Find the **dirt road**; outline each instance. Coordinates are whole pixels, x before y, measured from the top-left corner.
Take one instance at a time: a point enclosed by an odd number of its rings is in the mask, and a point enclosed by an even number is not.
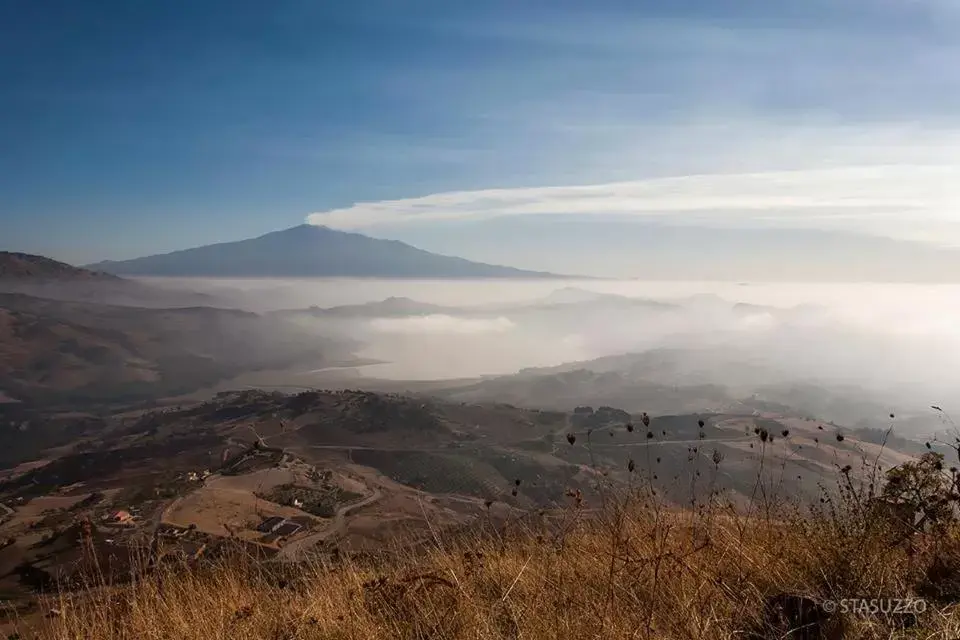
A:
[[[279,556],[287,560],[296,560],[298,555],[307,549],[336,534],[344,532],[347,516],[354,511],[373,504],[383,496],[380,488],[374,488],[373,493],[361,500],[341,507],[337,510],[329,526],[322,531],[289,541],[281,548]]]

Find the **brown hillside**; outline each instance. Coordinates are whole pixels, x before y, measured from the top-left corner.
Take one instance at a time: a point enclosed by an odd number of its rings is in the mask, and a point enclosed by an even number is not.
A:
[[[47,279],[70,280],[89,280],[93,279],[110,280],[119,280],[116,276],[100,272],[75,267],[65,263],[41,256],[23,253],[2,251],[0,255],[0,279]]]
[[[297,329],[279,319],[239,311],[209,308],[148,309],[50,300],[25,295],[0,293],[0,390],[17,399],[82,402],[153,398],[176,393],[185,393],[245,371],[286,367],[300,362],[321,363],[338,349],[335,343]]]

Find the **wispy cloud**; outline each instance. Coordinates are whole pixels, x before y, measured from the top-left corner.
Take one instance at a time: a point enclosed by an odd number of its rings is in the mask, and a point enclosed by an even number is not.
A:
[[[366,229],[377,226],[510,216],[552,215],[653,217],[672,223],[711,226],[785,227],[852,231],[899,238],[960,242],[960,165],[890,165],[768,172],[696,175],[628,181],[594,185],[452,191],[413,198],[358,203],[348,207],[314,213],[307,217],[309,223],[344,229]]]

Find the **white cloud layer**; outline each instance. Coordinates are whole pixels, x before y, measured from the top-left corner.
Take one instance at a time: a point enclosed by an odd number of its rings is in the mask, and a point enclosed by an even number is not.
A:
[[[349,207],[314,213],[307,217],[309,223],[343,229],[361,230],[382,225],[549,214],[655,217],[669,223],[708,226],[782,227],[852,231],[901,239],[920,240],[960,245],[960,164],[923,165],[911,164],[725,174],[693,175],[590,185],[443,192],[416,198],[357,203]]]
[[[377,318],[369,321],[369,327],[378,333],[397,334],[470,334],[500,333],[508,331],[514,328],[514,323],[506,317],[499,317],[491,319],[458,317],[442,314],[431,314],[431,315],[396,318]]]

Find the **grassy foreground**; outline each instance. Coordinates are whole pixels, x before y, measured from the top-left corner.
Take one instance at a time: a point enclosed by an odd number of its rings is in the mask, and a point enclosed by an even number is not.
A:
[[[960,534],[955,517],[957,473],[944,470],[941,458],[929,453],[924,462],[885,474],[882,493],[873,480],[855,487],[847,469],[839,472],[840,490],[810,509],[782,500],[735,509],[718,496],[687,512],[667,508],[650,489],[601,494],[597,512],[588,515],[579,496],[571,496],[569,508],[557,517],[536,516],[497,527],[488,522],[469,535],[435,538],[427,547],[382,552],[381,556],[290,565],[256,562],[239,554],[195,566],[163,566],[127,585],[53,597],[46,605],[58,611],[21,637],[48,640],[85,639],[245,640],[443,638],[499,639],[636,638],[959,638],[960,629]],[[883,598],[874,612],[841,600]],[[852,610],[829,613],[831,601]],[[883,505],[898,504],[896,517]]]

